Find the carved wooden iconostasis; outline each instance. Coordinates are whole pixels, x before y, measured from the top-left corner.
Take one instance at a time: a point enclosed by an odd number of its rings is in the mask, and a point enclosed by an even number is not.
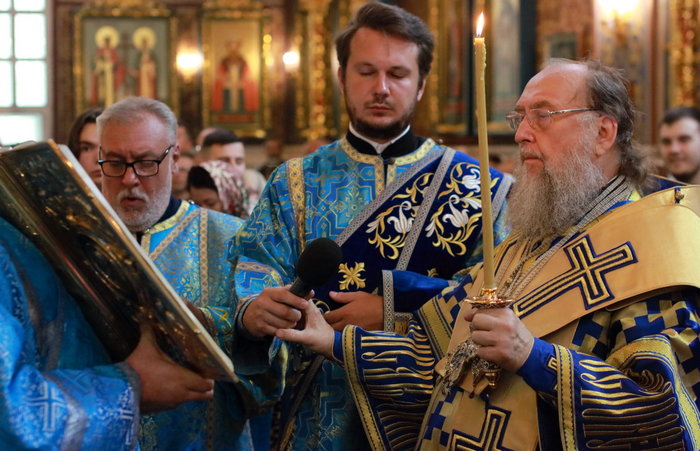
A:
[[[168,103],[193,134],[207,126],[223,126],[253,140],[271,136],[292,144],[325,135],[340,136],[346,129],[347,117],[336,75],[337,64],[333,42],[336,33],[346,25],[363,0],[56,0],[54,23],[56,138],[63,141],[72,120],[86,106],[105,104],[127,95],[149,95]],[[656,126],[664,110],[673,105],[699,103],[700,33],[696,32],[700,15],[700,0],[639,0],[635,2],[562,0],[389,0],[424,19],[435,34],[434,62],[423,100],[418,104],[413,124],[417,132],[454,144],[472,145],[476,141],[473,105],[473,40],[476,17],[481,10],[486,13],[487,89],[490,142],[511,145],[513,136],[503,120],[526,83],[543,61],[550,57],[580,58],[590,56],[623,69],[631,81],[631,93],[640,112],[639,141],[648,144],[656,142]]]

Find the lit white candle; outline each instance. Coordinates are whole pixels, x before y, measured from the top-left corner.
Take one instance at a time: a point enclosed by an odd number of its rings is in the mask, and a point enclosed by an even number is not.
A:
[[[483,290],[496,289],[494,281],[494,245],[491,194],[490,188],[491,182],[489,168],[489,164],[485,84],[486,51],[485,42],[482,32],[484,25],[484,15],[482,11],[477,22],[477,32],[474,39],[475,55],[475,73],[476,89],[478,136],[480,162],[482,206],[483,254],[484,261],[483,265],[484,277]]]

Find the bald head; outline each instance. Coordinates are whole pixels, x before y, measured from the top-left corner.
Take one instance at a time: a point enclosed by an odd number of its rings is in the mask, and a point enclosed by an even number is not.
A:
[[[559,97],[559,101],[564,102],[576,103],[580,105],[585,105],[588,99],[587,84],[587,80],[589,73],[587,67],[580,64],[563,62],[549,64],[529,80],[522,95],[529,91],[533,95],[543,92],[552,91],[557,93]]]
[[[556,111],[564,109],[576,109],[589,108],[587,84],[588,72],[585,67],[577,64],[560,63],[547,66],[529,80],[516,105],[516,110],[528,111],[534,109],[540,109],[548,111]],[[552,116],[551,122],[558,121],[558,117]]]
[[[561,59],[553,59],[528,83],[518,104],[519,108],[525,97],[546,97],[551,101],[555,100],[558,106],[547,108],[551,111],[574,108],[592,108],[607,126],[601,131],[605,134],[612,133],[612,142],[608,143],[606,137],[601,135],[602,140],[597,153],[601,154],[607,151],[605,147],[609,146],[616,156],[617,163],[610,160],[604,166],[617,165],[616,173],[626,176],[639,186],[644,183],[648,168],[643,154],[633,145],[634,123],[635,112],[628,91],[629,84],[619,70],[603,65],[596,61],[576,61]],[[580,118],[591,118],[591,113],[584,113]],[[553,123],[561,118],[554,118]],[[563,113],[561,117],[570,116]]]

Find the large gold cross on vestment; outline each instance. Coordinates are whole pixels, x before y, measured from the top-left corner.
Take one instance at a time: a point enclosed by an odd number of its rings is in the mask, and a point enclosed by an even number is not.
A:
[[[521,319],[570,290],[576,288],[580,290],[586,310],[602,302],[609,300],[614,296],[607,282],[605,275],[610,272],[637,262],[637,258],[631,243],[626,242],[599,255],[594,250],[589,236],[585,235],[567,246],[563,250],[568,258],[571,265],[570,269],[552,279],[547,283],[528,293],[513,305],[513,310]]]
[[[448,449],[470,451],[484,450],[505,451],[511,451],[504,447],[502,442],[506,432],[509,416],[509,412],[491,407],[489,407],[480,432],[479,437],[471,437],[458,431],[453,432]]]

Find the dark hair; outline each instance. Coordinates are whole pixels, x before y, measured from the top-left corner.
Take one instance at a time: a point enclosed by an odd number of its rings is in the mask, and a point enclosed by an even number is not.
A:
[[[69,131],[68,141],[67,145],[77,159],[80,155],[80,136],[86,124],[95,123],[97,118],[103,111],[101,108],[93,108],[85,111],[75,118]]]
[[[696,121],[700,126],[700,109],[696,107],[690,106],[681,106],[669,109],[664,115],[661,124],[670,125],[684,118],[690,118]]]
[[[338,61],[343,75],[345,71],[350,54],[350,46],[352,39],[357,31],[364,27],[415,43],[419,50],[417,61],[419,69],[419,83],[421,83],[428,74],[430,70],[433,57],[434,41],[432,33],[421,19],[399,7],[377,2],[372,2],[366,4],[359,9],[348,27],[337,36],[335,40]]]
[[[218,190],[215,184],[213,179],[209,173],[206,169],[200,166],[193,166],[190,170],[188,174],[187,181],[187,187],[188,191],[191,187],[198,188],[206,188],[213,189],[218,195]]]
[[[207,134],[203,141],[202,146],[202,150],[212,145],[217,144],[227,144],[234,143],[242,141],[236,134],[228,130],[218,129],[208,134]]]

